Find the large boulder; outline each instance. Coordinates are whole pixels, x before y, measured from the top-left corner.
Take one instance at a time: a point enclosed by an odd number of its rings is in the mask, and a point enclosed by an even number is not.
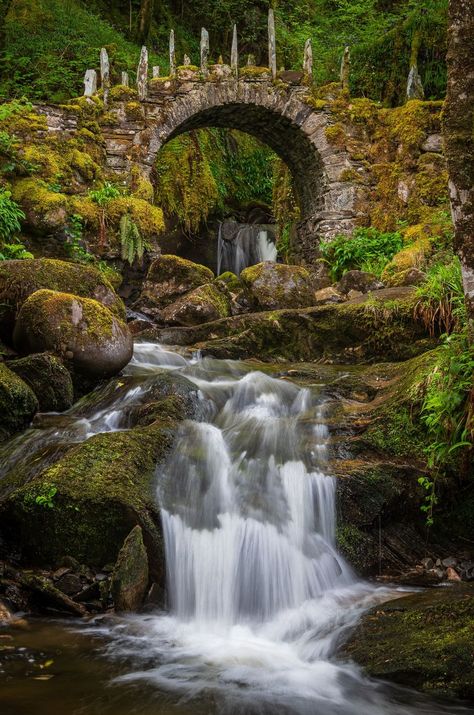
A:
[[[251,299],[256,309],[267,310],[308,307],[314,304],[314,286],[311,274],[304,267],[268,262],[263,262],[243,270],[240,277],[250,294]]]
[[[163,255],[152,262],[143,285],[141,296],[137,302],[137,306],[142,310],[157,309],[162,309],[173,303],[183,295],[213,280],[214,275],[210,269],[174,255]]]
[[[50,351],[69,360],[77,371],[88,376],[105,377],[115,375],[130,361],[133,351],[133,340],[127,325],[116,317],[98,301],[70,294],[46,290],[40,290],[31,295],[21,307],[14,330],[14,345],[19,352],[25,354]]]
[[[170,305],[162,311],[161,318],[164,322],[174,325],[190,326],[212,321],[229,316],[231,308],[231,299],[229,294],[225,287],[210,283],[199,287],[183,296],[174,303]]]
[[[4,363],[0,363],[0,442],[15,432],[26,428],[37,411],[39,406],[38,401],[34,393],[28,385],[17,375],[8,368]]]
[[[461,584],[447,588],[432,589],[398,598],[375,608],[366,615],[343,647],[344,656],[349,657],[365,668],[370,675],[422,690],[431,695],[474,699],[474,676],[472,652],[472,635],[474,628],[474,585]]]
[[[374,274],[363,271],[357,270],[351,270],[346,272],[336,286],[339,292],[343,294],[349,294],[353,291],[364,294],[371,291],[382,289],[384,285]]]
[[[7,340],[11,338],[15,319],[22,305],[31,294],[41,289],[46,289],[64,292],[70,292],[79,296],[95,299],[106,307],[118,318],[125,320],[125,306],[110,283],[98,269],[90,266],[48,258],[27,260],[12,260],[0,262],[0,334]]]
[[[10,369],[23,380],[34,391],[39,403],[39,407],[42,412],[61,412],[72,406],[74,396],[73,383],[69,372],[61,360],[54,355],[47,353],[40,353],[13,360],[8,363]]]
[[[137,611],[143,603],[149,580],[149,573],[147,552],[143,540],[143,535],[141,527],[136,525],[126,538],[119,553],[112,576],[111,585],[111,594],[117,611]]]

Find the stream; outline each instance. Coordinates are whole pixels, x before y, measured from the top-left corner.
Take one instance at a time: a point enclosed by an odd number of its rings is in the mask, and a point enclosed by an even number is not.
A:
[[[4,471],[41,448],[45,460],[65,442],[83,441],[95,433],[128,428],[134,406],[145,400],[147,390],[162,370],[177,371],[197,386],[203,419],[180,424],[173,451],[157,478],[157,499],[161,508],[167,570],[167,610],[128,616],[99,616],[86,623],[38,619],[13,634],[15,650],[0,669],[1,715],[130,715],[186,715],[194,713],[337,715],[409,715],[474,712],[458,705],[435,703],[414,692],[369,679],[356,665],[337,659],[338,647],[366,609],[403,594],[403,590],[378,587],[359,579],[336,549],[336,484],[326,467],[327,434],[324,390],[312,390],[271,376],[246,363],[185,356],[151,343],[139,343],[118,389],[116,381],[102,391],[102,403],[87,411],[87,400],[64,415],[45,415],[37,426],[15,440],[3,460]]]

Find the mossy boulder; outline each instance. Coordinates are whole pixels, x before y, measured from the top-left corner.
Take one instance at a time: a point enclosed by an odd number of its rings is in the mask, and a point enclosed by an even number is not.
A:
[[[369,612],[363,619],[343,648],[343,655],[348,656],[364,667],[370,675],[422,690],[430,695],[474,699],[474,657],[472,645],[472,635],[474,631],[474,589],[472,585],[463,584],[441,589],[432,589],[387,602]]]
[[[374,275],[368,272],[357,270],[350,270],[345,273],[335,287],[339,292],[345,295],[348,294],[352,291],[356,291],[364,294],[371,291],[378,290],[384,287],[384,284]]]
[[[183,295],[213,280],[214,275],[209,268],[177,256],[164,254],[151,264],[144,282],[142,292],[137,305],[142,308],[155,308],[162,309],[173,303]]]
[[[403,285],[403,280],[400,276],[402,273],[406,278],[406,271],[413,269],[422,269],[426,264],[427,260],[432,252],[432,245],[428,237],[422,237],[407,246],[397,253],[387,265],[382,274],[382,280],[388,285]]]
[[[111,592],[116,611],[136,611],[142,606],[148,583],[149,578],[148,559],[146,550],[143,540],[143,533],[141,527],[137,525],[132,530],[125,540],[117,558],[111,581]]]
[[[167,323],[174,325],[179,325],[188,326],[197,325],[229,316],[231,308],[231,302],[229,293],[224,286],[209,283],[199,287],[181,297],[175,302],[164,309],[161,314],[161,319]]]
[[[39,401],[39,409],[43,412],[53,411],[61,412],[72,406],[74,396],[73,383],[69,372],[61,360],[54,355],[47,353],[41,353],[10,361],[8,365],[11,370],[22,379],[33,391]]]
[[[27,298],[34,292],[43,288],[56,291],[69,292],[79,296],[95,299],[101,303],[120,319],[125,319],[125,306],[114,290],[108,279],[96,268],[75,263],[45,258],[29,260],[12,260],[0,262],[0,329],[2,335],[7,341],[11,336],[15,319],[21,307]]]
[[[8,368],[4,363],[0,363],[0,442],[15,432],[19,431],[26,428],[37,411],[39,407],[38,401],[34,393],[28,385],[17,375]]]
[[[95,377],[107,377],[118,373],[130,361],[133,351],[133,340],[127,325],[116,317],[98,301],[69,294],[48,290],[39,290],[31,295],[21,307],[15,326],[13,339],[15,347],[22,354],[49,351],[68,359],[79,373]]]
[[[270,262],[263,262],[243,270],[240,277],[249,292],[255,308],[262,310],[271,310],[276,309],[306,307],[314,304],[314,287],[311,275],[306,269],[300,266],[295,266]]]

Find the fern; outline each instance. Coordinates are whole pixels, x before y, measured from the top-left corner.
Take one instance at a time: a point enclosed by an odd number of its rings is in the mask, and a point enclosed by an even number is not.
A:
[[[131,265],[135,262],[136,258],[141,261],[143,258],[146,246],[143,238],[136,224],[131,218],[129,214],[125,214],[121,217],[120,224],[121,251],[122,259],[126,261]]]

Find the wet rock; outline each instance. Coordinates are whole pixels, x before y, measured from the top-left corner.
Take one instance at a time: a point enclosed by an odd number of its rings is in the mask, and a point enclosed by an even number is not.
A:
[[[269,310],[287,308],[298,308],[307,307],[314,304],[314,289],[311,275],[304,267],[265,262],[245,269],[241,274],[240,278],[249,291],[250,297],[255,307],[260,310]]]
[[[424,142],[421,147],[422,151],[426,152],[435,153],[442,153],[443,149],[442,134],[436,133],[428,136]]]
[[[4,603],[0,600],[0,626],[8,624],[12,621],[13,617],[13,615],[11,612]]]
[[[461,581],[461,577],[453,567],[448,567],[446,571],[446,575],[448,580],[451,581]]]
[[[73,354],[71,362],[76,370],[82,374],[95,377],[107,377],[118,373],[131,360],[133,349],[132,336],[125,323],[115,317],[110,311],[97,301],[69,294],[46,290],[40,290],[30,296],[22,306],[16,322],[14,333],[14,343],[19,352],[24,354],[47,351],[62,355],[69,351]]]
[[[45,606],[68,612],[78,616],[84,616],[87,612],[84,606],[75,602],[67,595],[57,588],[46,578],[40,575],[23,573],[21,577],[21,584],[25,587],[32,591],[39,604]]]
[[[173,303],[182,296],[205,284],[210,283],[214,277],[212,271],[206,267],[173,255],[162,255],[151,264],[144,282],[141,295],[135,306],[146,312],[152,309],[162,309]]]
[[[474,587],[467,584],[454,584],[451,588],[433,589],[387,602],[371,610],[362,620],[343,649],[343,656],[351,658],[364,667],[370,675],[394,681],[400,684],[421,689],[432,695],[472,699],[474,695],[474,675],[472,655],[472,635],[474,627]]]
[[[9,361],[9,368],[25,381],[34,392],[39,402],[39,409],[44,412],[61,412],[72,406],[74,393],[71,375],[60,359],[53,355],[46,353],[30,355],[25,358]]]
[[[109,282],[98,269],[80,264],[53,259],[41,258],[32,260],[16,260],[4,261],[0,263],[0,322],[4,339],[11,340],[15,319],[22,305],[31,294],[41,289],[46,289],[71,293],[82,297],[93,298],[108,308],[120,319],[125,319],[125,306]]]
[[[79,576],[72,573],[68,573],[63,575],[58,579],[56,583],[56,587],[61,591],[67,595],[74,595],[78,593],[82,590],[83,586],[82,582]]]
[[[356,291],[364,294],[370,291],[378,290],[383,288],[384,284],[373,274],[358,270],[352,270],[347,272],[335,286],[340,293],[347,294],[351,291]]]
[[[426,273],[413,266],[412,268],[408,268],[397,273],[389,274],[384,277],[385,283],[388,287],[405,286],[415,286],[420,285],[426,280]]]
[[[446,567],[444,568],[454,567],[456,566],[458,562],[456,558],[452,557],[447,557],[441,561],[442,566]]]
[[[0,363],[0,442],[15,432],[23,429],[28,426],[39,407],[38,401],[35,395],[29,386],[17,375],[7,367],[4,363]]]
[[[142,606],[147,589],[149,574],[147,553],[143,541],[143,535],[140,527],[136,526],[127,537],[119,553],[112,577],[111,584],[111,592],[116,610],[121,611],[136,611]]]
[[[225,287],[210,283],[199,287],[183,296],[174,303],[170,305],[162,311],[161,318],[164,322],[173,325],[192,326],[226,317],[230,315],[231,307],[231,300],[230,295]]]
[[[335,287],[331,286],[324,288],[316,291],[314,295],[314,301],[315,305],[322,305],[332,303],[339,303],[344,302],[345,298]]]
[[[433,569],[434,567],[434,562],[432,558],[426,557],[428,558],[423,559],[421,563],[424,569],[425,568],[427,570]]]

